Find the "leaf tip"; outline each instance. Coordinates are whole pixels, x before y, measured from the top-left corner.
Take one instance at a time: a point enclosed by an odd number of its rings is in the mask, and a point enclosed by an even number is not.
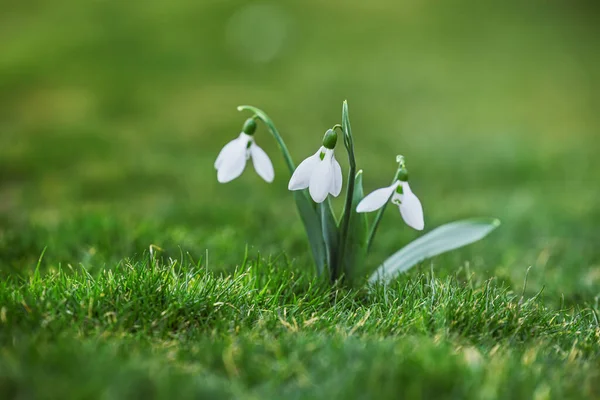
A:
[[[470,222],[487,225],[492,227],[492,231],[501,225],[501,223],[500,219],[496,218],[486,217],[480,217],[482,218],[478,218],[468,219],[461,222]]]

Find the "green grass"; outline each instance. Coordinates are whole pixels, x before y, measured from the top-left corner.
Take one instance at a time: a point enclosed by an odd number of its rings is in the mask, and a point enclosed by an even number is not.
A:
[[[315,1],[266,2],[258,11],[265,19],[240,32],[249,2],[192,0],[128,2],[61,0],[31,3],[8,0],[0,17],[0,398],[337,398],[574,399],[600,397],[600,304],[600,157],[599,81],[597,6],[584,2],[479,2]],[[325,130],[340,121],[342,100],[348,100],[359,169],[363,169],[366,192],[390,183],[396,153],[406,155],[413,189],[424,205],[426,230],[465,217],[498,217],[503,225],[482,242],[424,263],[385,288],[363,289],[331,288],[315,278],[308,247],[287,186],[288,173],[272,139],[260,125],[255,139],[273,158],[276,182],[268,186],[249,168],[237,181],[218,185],[212,163],[221,147],[238,134],[246,116],[234,111],[238,104],[254,104],[275,120],[296,162],[314,153]],[[419,234],[405,227],[396,210],[388,208],[368,263],[372,267]],[[263,40],[265,48],[253,46],[251,40]],[[345,169],[344,152],[337,153]]]
[[[25,285],[5,284],[2,289],[3,341],[10,337],[12,348],[1,364],[0,390],[15,397],[61,398],[174,396],[191,399],[200,396],[259,398],[337,398],[382,396],[392,398],[403,392],[407,397],[464,398],[530,398],[539,396],[576,397],[600,395],[597,339],[600,332],[596,311],[588,309],[549,311],[538,298],[525,299],[492,280],[477,285],[451,277],[440,279],[430,275],[401,280],[390,286],[355,292],[329,287],[284,263],[262,264],[248,262],[232,275],[217,276],[198,266],[152,260],[124,263],[95,277],[80,269],[72,271],[57,270],[42,277],[35,274]],[[68,382],[85,382],[85,385],[72,385]]]

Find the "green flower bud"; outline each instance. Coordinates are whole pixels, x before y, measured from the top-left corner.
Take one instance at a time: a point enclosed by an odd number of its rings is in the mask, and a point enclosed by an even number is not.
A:
[[[334,149],[336,145],[337,141],[337,132],[333,130],[329,129],[330,130],[327,130],[323,138],[323,139],[322,143],[325,148],[330,149]]]
[[[408,171],[404,168],[400,168],[397,173],[396,178],[398,180],[403,182],[407,182],[408,180]]]
[[[254,119],[250,118],[246,120],[242,129],[242,132],[248,135],[253,135],[256,129],[257,125]]]

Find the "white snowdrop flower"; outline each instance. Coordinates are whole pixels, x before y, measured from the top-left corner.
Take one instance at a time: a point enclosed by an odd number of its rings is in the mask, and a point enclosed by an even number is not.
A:
[[[244,125],[239,137],[226,144],[220,152],[216,160],[214,165],[217,172],[217,178],[220,183],[226,183],[240,176],[245,168],[247,160],[251,158],[256,172],[268,183],[272,182],[274,178],[274,171],[272,163],[268,156],[255,142],[253,135],[256,129],[256,122],[252,119],[248,119]]]
[[[417,197],[412,191],[407,181],[407,177],[406,169],[401,168],[397,175],[395,182],[391,185],[374,191],[361,200],[357,207],[356,211],[360,213],[374,211],[380,209],[389,201],[398,206],[401,214],[407,225],[417,230],[424,230],[424,224],[423,209],[421,203]]]
[[[300,163],[294,172],[290,180],[288,187],[289,190],[302,190],[308,188],[311,198],[317,203],[322,203],[327,197],[330,194],[336,197],[340,194],[342,186],[342,174],[341,167],[334,155],[334,150],[337,140],[337,133],[333,130],[328,130],[323,139],[322,145],[317,152]]]

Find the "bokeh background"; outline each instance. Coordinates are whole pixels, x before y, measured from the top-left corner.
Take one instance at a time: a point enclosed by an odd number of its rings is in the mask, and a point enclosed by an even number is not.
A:
[[[482,281],[493,276],[519,291],[530,266],[528,293],[544,289],[548,304],[597,302],[600,289],[600,100],[599,9],[594,1],[320,1],[148,0],[142,1],[2,0],[0,16],[0,272],[3,276],[30,274],[45,247],[42,268],[81,267],[91,270],[111,267],[126,257],[142,257],[151,244],[162,248],[162,256],[200,261],[209,268],[230,270],[241,263],[245,255],[291,261],[300,268],[311,268],[307,245],[287,184],[289,176],[272,138],[259,126],[257,141],[272,157],[276,171],[275,183],[267,185],[249,168],[236,182],[218,185],[212,163],[221,147],[238,134],[246,116],[235,111],[238,104],[252,104],[266,111],[276,122],[296,162],[315,152],[325,130],[340,121],[342,100],[348,99],[360,168],[364,169],[366,191],[386,185],[395,170],[395,154],[405,154],[411,174],[413,191],[421,198],[426,214],[426,229],[467,216],[494,216],[502,219],[503,227],[481,243],[424,264],[419,270],[449,275],[461,271]],[[369,264],[374,265],[407,241],[417,237],[390,206]]]

